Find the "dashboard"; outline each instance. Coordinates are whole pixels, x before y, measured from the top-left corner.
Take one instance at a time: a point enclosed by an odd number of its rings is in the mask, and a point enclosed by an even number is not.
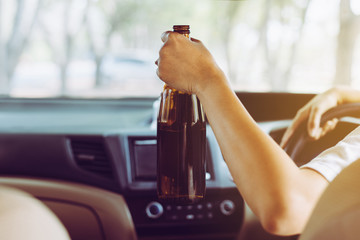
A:
[[[115,100],[57,99],[0,99],[0,173],[2,177],[35,179],[46,182],[55,180],[89,186],[116,194],[123,197],[138,239],[236,239],[243,224],[245,211],[245,204],[232,179],[210,126],[207,126],[206,175],[206,197],[202,202],[192,205],[167,204],[158,200],[156,194],[156,130],[153,123],[156,118],[156,98],[150,98]],[[275,103],[287,94],[274,94],[271,114],[264,113],[261,109],[269,110],[269,106],[258,107],[250,101],[254,94],[244,93],[239,95],[248,106],[249,111],[256,117],[264,131],[270,133],[277,129],[282,129],[290,123],[286,120],[297,110],[285,113],[281,110],[274,119],[274,109],[280,109]],[[300,105],[312,96],[305,95],[300,97],[303,100],[293,102]],[[72,234],[70,230],[71,239],[80,239],[84,236]],[[269,98],[267,94],[259,94],[256,99],[263,98]],[[294,94],[293,98],[300,98]],[[75,200],[70,196],[71,201]]]

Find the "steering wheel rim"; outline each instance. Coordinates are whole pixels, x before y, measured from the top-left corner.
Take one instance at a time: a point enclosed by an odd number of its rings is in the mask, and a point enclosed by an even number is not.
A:
[[[288,143],[284,149],[287,153],[294,161],[296,164],[301,165],[306,162],[299,162],[298,159],[299,154],[307,143],[314,140],[309,137],[307,133],[307,121],[304,121],[295,131],[293,135],[289,139]],[[323,115],[320,122],[320,126],[321,126],[330,120],[336,118],[340,119],[344,117],[349,117],[360,118],[360,103],[351,103],[347,104],[343,104],[336,107],[330,109],[326,112]]]

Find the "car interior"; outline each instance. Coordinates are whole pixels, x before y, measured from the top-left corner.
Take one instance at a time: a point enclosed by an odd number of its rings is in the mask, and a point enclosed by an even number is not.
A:
[[[341,33],[345,24],[339,14],[349,11],[349,18],[360,17],[360,5],[354,1],[347,0],[331,3],[321,0],[302,0],[280,1],[256,0],[249,1],[219,0],[180,1],[170,0],[97,0],[61,1],[26,0],[0,1],[0,194],[19,194],[35,201],[51,214],[47,223],[62,226],[51,239],[66,239],[66,233],[71,240],[230,240],[355,239],[359,232],[356,225],[360,218],[358,183],[359,162],[355,162],[331,183],[322,196],[302,234],[290,236],[276,236],[266,232],[237,189],[210,124],[206,124],[206,194],[203,200],[195,204],[164,203],[157,197],[157,119],[159,111],[159,98],[164,83],[157,77],[155,61],[162,43],[160,37],[162,32],[172,29],[172,24],[190,24],[191,36],[202,40],[227,75],[239,99],[261,129],[278,143],[297,112],[317,94],[337,84],[359,87],[359,78],[355,68],[349,70],[343,61],[347,56],[338,53],[351,47],[335,44],[345,40]],[[317,141],[309,140],[305,122],[291,138],[285,150],[299,167],[334,145],[360,124],[360,104],[345,104],[329,111],[322,118],[323,122],[335,118],[341,119],[335,129]],[[5,198],[0,203],[0,226],[12,230],[14,222],[5,214],[7,203]],[[20,218],[30,222],[40,221],[20,211]],[[352,46],[354,63],[360,54],[354,42]],[[349,79],[336,77],[346,70],[350,71]],[[356,39],[356,34],[348,34],[347,39]],[[20,233],[22,224],[15,226]]]

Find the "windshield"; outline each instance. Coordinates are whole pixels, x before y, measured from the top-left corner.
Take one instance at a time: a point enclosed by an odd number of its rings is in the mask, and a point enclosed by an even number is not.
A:
[[[189,24],[191,28],[191,36],[200,39],[213,54],[217,62],[227,75],[235,90],[252,91],[322,92],[335,84],[360,86],[360,74],[357,61],[360,61],[360,49],[356,39],[360,30],[360,2],[355,0],[330,1],[326,0],[250,0],[239,1],[231,0],[42,0],[0,0],[0,93],[12,97],[55,97],[64,96],[95,98],[158,96],[162,89],[163,83],[157,78],[155,61],[161,44],[160,36],[163,31],[171,29],[173,24]]]

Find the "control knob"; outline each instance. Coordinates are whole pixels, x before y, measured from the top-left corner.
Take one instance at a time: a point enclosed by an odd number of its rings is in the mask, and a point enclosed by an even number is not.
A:
[[[221,213],[227,216],[228,216],[234,213],[235,209],[235,205],[233,201],[229,200],[225,200],[220,203],[220,209]]]
[[[151,202],[147,205],[145,210],[148,217],[152,219],[156,219],[160,217],[163,214],[164,210],[162,205],[158,202],[154,202],[156,201],[152,202]]]

